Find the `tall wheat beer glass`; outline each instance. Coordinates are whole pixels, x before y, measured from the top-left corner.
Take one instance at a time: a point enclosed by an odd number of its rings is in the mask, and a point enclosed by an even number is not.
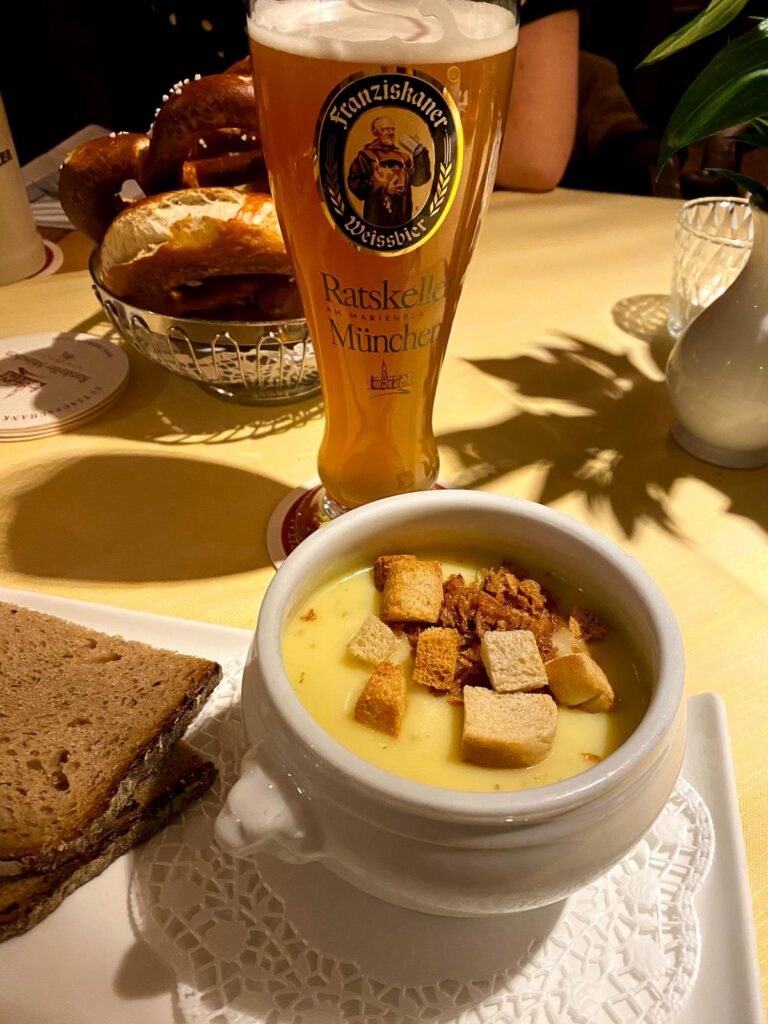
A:
[[[249,35],[264,146],[273,194],[316,350],[325,402],[325,430],[318,461],[324,511],[328,516],[388,495],[432,488],[438,473],[438,456],[431,422],[437,382],[464,278],[490,191],[510,92],[517,35],[517,0],[250,0]]]

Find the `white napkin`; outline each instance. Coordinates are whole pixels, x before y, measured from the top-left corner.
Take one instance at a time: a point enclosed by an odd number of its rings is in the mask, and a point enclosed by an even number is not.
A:
[[[62,210],[58,197],[58,182],[60,166],[67,153],[81,143],[108,134],[109,130],[99,125],[91,125],[87,126],[23,166],[22,175],[32,207],[34,220],[38,225],[72,230],[73,226]]]

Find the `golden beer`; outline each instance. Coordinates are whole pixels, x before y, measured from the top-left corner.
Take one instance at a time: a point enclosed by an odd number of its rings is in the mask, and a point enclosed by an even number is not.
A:
[[[490,191],[511,87],[516,31],[515,14],[500,6],[463,0],[428,0],[423,5],[387,0],[335,0],[319,5],[312,0],[254,0],[249,21],[254,78],[272,190],[316,350],[325,402],[325,430],[317,466],[328,496],[346,509],[389,495],[430,488],[436,481],[439,462],[431,421],[436,387],[466,269]],[[420,5],[451,18],[447,25],[419,12]]]

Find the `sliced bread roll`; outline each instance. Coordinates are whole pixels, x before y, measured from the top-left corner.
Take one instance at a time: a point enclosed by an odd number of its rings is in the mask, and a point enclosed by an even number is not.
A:
[[[50,871],[76,856],[87,856],[97,847],[141,781],[153,774],[189,725],[221,677],[221,668],[213,662],[98,633],[65,620],[0,602],[0,877]]]
[[[292,275],[292,270],[271,196],[222,187],[184,189],[153,196],[136,202],[113,219],[101,244],[99,261],[102,281],[112,293],[146,309],[171,316],[192,314],[252,298],[262,287],[261,275]]]
[[[0,880],[0,942],[29,930],[55,910],[68,895],[104,870],[117,858],[161,829],[171,818],[204,793],[214,781],[217,773],[213,764],[182,742],[172,752],[160,773],[145,781],[138,787],[133,797],[114,820],[110,829],[88,859],[76,857],[63,866],[44,874]]]

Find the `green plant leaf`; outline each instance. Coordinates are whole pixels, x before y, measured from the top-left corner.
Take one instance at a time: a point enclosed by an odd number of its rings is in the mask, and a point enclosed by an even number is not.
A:
[[[737,142],[757,148],[768,148],[768,138],[766,135],[753,132],[751,133],[736,134],[729,137],[733,142]]]
[[[749,132],[732,135],[731,137],[734,142],[738,142],[758,148],[768,148],[768,122],[762,118],[756,118],[751,123]]]
[[[763,117],[768,111],[768,17],[759,22],[756,27],[736,38],[721,50],[687,89],[671,115],[661,142],[657,170],[661,169],[671,156],[685,146],[728,128]]]
[[[664,59],[715,32],[730,23],[741,11],[749,0],[711,0],[707,8],[664,40],[640,63],[640,67],[646,66]]]
[[[712,167],[708,169],[727,178],[743,188],[750,193],[755,203],[763,209],[768,211],[768,188],[758,181],[740,173],[727,169]]]

